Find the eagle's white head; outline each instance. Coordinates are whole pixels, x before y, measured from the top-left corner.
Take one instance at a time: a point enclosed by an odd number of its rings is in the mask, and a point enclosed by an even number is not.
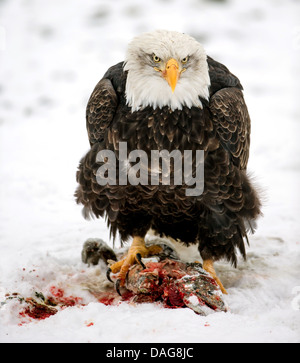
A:
[[[143,34],[133,39],[129,45],[126,56],[124,70],[128,72],[126,86],[126,94],[127,104],[135,111],[151,105],[154,108],[168,106],[171,110],[180,109],[184,106],[190,107],[194,106],[199,107],[203,107],[199,97],[208,100],[209,96],[210,77],[208,71],[207,57],[202,45],[189,35],[173,31],[157,30],[156,31]]]

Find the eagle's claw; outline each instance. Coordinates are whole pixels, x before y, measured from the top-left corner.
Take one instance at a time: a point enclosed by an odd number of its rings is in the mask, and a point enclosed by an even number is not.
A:
[[[121,280],[119,279],[117,279],[115,284],[115,288],[117,292],[121,297],[122,295],[120,291],[120,288]]]
[[[125,279],[118,278],[115,283],[114,282],[111,277],[111,275],[112,271],[110,267],[109,267],[106,272],[106,276],[109,281],[113,283],[115,284],[115,288],[119,295],[122,296],[122,295],[120,292],[120,287],[124,285],[124,284],[123,280],[127,280],[128,276],[128,270],[125,277]],[[137,253],[135,258],[137,262],[141,265],[144,270],[146,267],[142,261],[142,257],[140,253]]]
[[[116,290],[119,295],[122,296],[121,291],[120,293],[120,289],[121,281],[119,277],[115,282],[111,279],[111,278],[110,274],[112,273],[111,268],[108,268],[106,272],[106,276],[109,281],[113,283],[114,283],[115,287]]]
[[[110,268],[108,268],[106,272],[106,276],[109,281],[113,283],[113,282],[110,276],[111,272],[112,272]]]
[[[139,263],[144,270],[146,267],[142,261],[142,257],[145,257],[149,255],[154,255],[161,252],[162,250],[161,246],[154,245],[147,247],[145,245],[144,239],[140,237],[134,237],[132,244],[126,256],[121,260],[111,265],[107,271],[107,278],[112,282],[110,275],[111,273],[115,274],[118,273],[118,276],[116,284],[115,283],[117,292],[121,295],[120,292],[120,287],[124,286],[127,275],[130,267],[136,263]]]
[[[136,259],[138,263],[142,266],[143,269],[147,268],[146,267],[142,261],[142,257],[140,253],[137,253],[136,255]]]

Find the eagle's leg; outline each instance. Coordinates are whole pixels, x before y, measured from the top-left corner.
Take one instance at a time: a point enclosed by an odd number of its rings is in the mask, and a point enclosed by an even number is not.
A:
[[[117,287],[124,285],[129,268],[137,262],[143,266],[142,261],[141,263],[141,258],[146,256],[158,254],[162,249],[160,246],[154,245],[146,247],[144,238],[139,236],[134,236],[133,241],[127,254],[123,259],[117,262],[110,266],[109,271],[114,274],[119,272],[118,276]]]
[[[216,282],[219,286],[223,294],[227,294],[227,292],[217,275],[213,266],[213,260],[211,259],[205,259],[207,260],[203,260],[203,269],[209,273],[215,280]]]

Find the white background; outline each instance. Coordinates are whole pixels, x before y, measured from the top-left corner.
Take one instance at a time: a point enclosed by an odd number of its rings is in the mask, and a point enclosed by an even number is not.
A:
[[[29,297],[36,290],[46,294],[50,286],[55,285],[83,298],[87,306],[67,308],[46,320],[21,323],[19,314],[20,305],[14,301],[0,307],[0,341],[17,342],[300,342],[299,288],[300,284],[299,227],[300,202],[299,197],[299,149],[300,2],[295,0],[210,1],[206,0],[107,1],[103,0],[1,0],[0,5],[0,280],[0,302],[6,293],[18,292]],[[95,85],[109,67],[123,59],[127,44],[136,34],[158,28],[182,31],[196,37],[204,46],[208,54],[228,67],[242,82],[252,122],[252,139],[249,170],[262,193],[264,217],[259,220],[256,234],[250,237],[247,262],[240,260],[237,270],[222,261],[215,266],[229,294],[226,298],[231,312],[200,317],[189,309],[166,310],[156,304],[107,306],[100,304],[77,283],[87,269],[81,262],[80,254],[83,242],[90,237],[100,237],[110,243],[105,221],[85,221],[81,215],[81,208],[75,204],[73,194],[76,187],[75,174],[79,160],[89,148],[85,127],[85,105]]]

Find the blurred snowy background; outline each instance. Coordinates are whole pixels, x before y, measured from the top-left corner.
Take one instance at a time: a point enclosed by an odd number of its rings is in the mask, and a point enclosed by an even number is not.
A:
[[[68,286],[66,281],[84,268],[80,258],[82,244],[88,237],[100,237],[109,242],[105,221],[85,221],[81,215],[81,208],[75,204],[73,194],[76,187],[75,174],[79,160],[89,148],[85,127],[85,107],[91,92],[108,67],[122,60],[128,43],[137,34],[159,28],[185,32],[197,38],[204,46],[208,54],[225,65],[240,78],[245,90],[245,97],[252,120],[252,139],[249,169],[263,193],[264,217],[259,220],[257,233],[251,237],[247,262],[240,261],[237,271],[223,261],[218,264],[217,269],[229,293],[227,299],[231,313],[218,313],[205,317],[198,316],[188,309],[166,310],[154,305],[106,307],[85,296],[87,305],[79,309],[69,308],[48,319],[19,326],[18,307],[12,304],[0,307],[0,341],[33,341],[166,342],[239,341],[300,342],[299,296],[295,295],[300,285],[300,226],[299,222],[300,208],[299,186],[300,178],[299,139],[300,123],[300,1],[294,0],[158,0],[152,1],[130,0],[0,0],[0,262],[0,302],[6,292],[18,291],[28,296],[37,288],[45,292],[52,283]],[[39,271],[39,278],[29,273],[33,268]],[[93,327],[87,328],[85,321],[93,321]]]

